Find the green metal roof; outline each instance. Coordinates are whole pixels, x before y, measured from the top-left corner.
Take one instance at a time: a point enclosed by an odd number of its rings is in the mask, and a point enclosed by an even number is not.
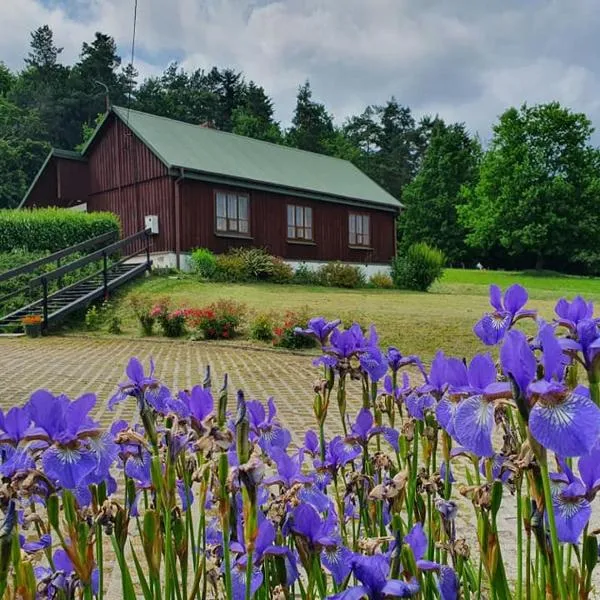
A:
[[[230,179],[241,184],[246,182],[289,191],[299,190],[307,197],[354,200],[363,203],[374,204],[397,210],[402,207],[401,203],[351,163],[340,159],[287,147],[120,107],[113,107],[112,111],[154,152],[169,169],[183,169],[211,177],[219,176],[226,180]],[[84,155],[96,134],[95,134],[83,150]],[[101,122],[96,132],[103,126]]]

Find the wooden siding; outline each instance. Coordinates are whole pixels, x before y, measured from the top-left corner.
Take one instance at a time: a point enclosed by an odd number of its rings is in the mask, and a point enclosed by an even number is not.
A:
[[[158,215],[159,235],[153,236],[152,251],[174,251],[174,240],[173,203],[172,199],[173,189],[173,180],[167,177],[163,177],[158,179],[142,182],[135,186],[129,186],[95,194],[88,199],[88,211],[109,211],[118,215],[122,223],[122,236],[132,235],[143,228],[145,215]]]
[[[188,251],[195,247],[206,247],[218,253],[226,252],[230,247],[247,246],[263,247],[273,254],[292,260],[316,260],[325,261],[338,260],[360,263],[388,263],[394,255],[395,235],[395,215],[389,212],[360,208],[354,208],[348,205],[314,201],[266,192],[229,188],[186,179],[181,185],[182,219],[182,251]],[[215,233],[215,206],[214,195],[216,190],[230,190],[243,192],[250,195],[250,239],[224,237]],[[313,210],[314,245],[287,242],[287,204],[310,206]],[[371,245],[369,249],[349,248],[348,215],[351,211],[370,215]]]
[[[59,201],[57,191],[57,173],[54,158],[48,161],[45,168],[39,176],[33,187],[30,191],[24,206],[28,208],[54,206],[64,207],[65,204]]]
[[[140,141],[122,121],[111,115],[102,132],[87,153],[89,167],[90,195],[111,190],[165,176],[167,175],[167,168],[151,151],[147,146]]]
[[[57,183],[58,197],[64,205],[70,206],[79,202],[85,202],[89,192],[88,167],[86,162],[75,160],[70,160],[56,157],[52,159],[56,162]]]
[[[90,193],[88,199],[88,210],[109,211],[119,215],[122,225],[122,234],[126,236],[135,233],[144,227],[144,216],[151,215],[158,215],[159,235],[153,237],[153,251],[174,251],[173,179],[168,176],[167,168],[131,131],[124,123],[112,115],[97,140],[86,154],[89,168]]]

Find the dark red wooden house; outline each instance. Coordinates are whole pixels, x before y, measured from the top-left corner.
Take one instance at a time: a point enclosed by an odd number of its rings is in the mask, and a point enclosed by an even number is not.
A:
[[[120,216],[124,235],[134,234],[150,222],[155,230],[153,249],[159,264],[184,264],[182,257],[196,247],[206,247],[219,254],[239,245],[262,247],[290,261],[342,261],[367,265],[387,264],[395,254],[395,220],[401,206],[399,202],[348,161],[286,147],[119,107],[113,107],[103,120],[81,153],[52,150],[22,202],[21,207],[59,206],[91,211],[110,211]]]

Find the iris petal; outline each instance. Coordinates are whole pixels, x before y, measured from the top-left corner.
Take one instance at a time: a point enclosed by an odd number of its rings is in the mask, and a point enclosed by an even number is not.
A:
[[[45,473],[52,479],[58,481],[62,487],[70,489],[75,489],[83,479],[87,475],[97,466],[97,460],[92,453],[78,449],[57,447],[52,447],[45,452],[42,459]]]
[[[321,559],[322,563],[331,573],[334,580],[337,585],[341,585],[343,581],[347,578],[351,571],[351,564],[352,552],[348,549],[342,546],[325,549],[321,554]]]
[[[484,400],[483,396],[477,395],[468,398],[461,402],[456,410],[455,421],[455,430],[456,436],[459,442],[470,451],[481,457],[482,456],[488,457],[493,455],[492,440],[491,438],[494,421],[494,409],[493,404]]]
[[[574,392],[560,402],[545,402],[543,398],[538,401],[531,410],[529,421],[529,427],[532,435],[541,445],[561,456],[568,457],[581,456],[589,453],[600,435],[600,410],[589,398]]]
[[[528,297],[527,291],[520,284],[514,284],[506,290],[504,298],[504,308],[513,315],[523,308],[523,306],[527,303]]]
[[[453,569],[447,566],[442,566],[440,570],[438,584],[438,592],[439,590],[441,600],[457,600],[459,596],[459,584],[457,576]]]
[[[450,436],[455,437],[454,421],[457,403],[453,402],[446,396],[444,396],[437,405],[436,410],[436,417],[439,423],[442,427]]]
[[[578,543],[581,535],[591,516],[592,510],[588,501],[583,498],[566,498],[562,494],[558,494],[553,497],[553,506],[555,517],[557,533],[559,541],[565,543]]]

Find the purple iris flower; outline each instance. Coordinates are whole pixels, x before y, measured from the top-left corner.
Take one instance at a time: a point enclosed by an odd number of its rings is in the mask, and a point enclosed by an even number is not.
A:
[[[552,483],[552,501],[558,538],[560,542],[577,544],[585,527],[591,518],[592,511],[590,503],[586,496],[587,490],[581,479],[577,478],[563,460],[559,459],[559,463],[562,469],[562,473],[554,473],[550,475]]]
[[[282,428],[277,418],[277,410],[272,397],[267,400],[268,412],[266,412],[262,403],[258,401],[254,400],[246,402],[246,408],[248,416],[252,441],[256,440],[265,453],[271,456],[273,451],[277,449],[285,451],[291,441],[291,433],[286,429]]]
[[[443,351],[439,350],[436,354],[432,362],[429,373],[430,374],[424,373],[426,383],[417,390],[421,393],[431,393],[440,398],[447,388],[447,360]]]
[[[557,320],[558,324],[568,328],[574,333],[579,322],[583,320],[590,320],[593,318],[594,306],[592,302],[587,302],[580,296],[576,296],[571,303],[564,298],[560,298],[555,307],[555,312],[558,318]]]
[[[312,430],[308,430],[305,434],[303,449],[313,457],[318,455],[320,451],[320,445],[318,437],[316,433]]]
[[[12,407],[5,415],[0,409],[0,438],[0,442],[5,443],[10,443],[16,446],[24,436],[31,422],[28,405],[22,407]]]
[[[440,596],[440,600],[457,600],[459,597],[459,590],[460,588],[458,578],[456,572],[449,566],[442,565],[439,570],[438,579],[438,589]]]
[[[509,383],[500,383],[496,381],[496,369],[490,354],[476,355],[469,365],[468,370],[457,361],[449,362],[448,372],[452,387],[456,392],[472,394],[459,403],[454,411],[454,434],[459,443],[478,456],[488,457],[494,454],[492,443],[492,434],[495,422],[494,416],[495,410],[494,401],[500,398],[508,398],[512,395]],[[442,427],[444,421],[454,410],[449,402],[448,406],[438,411],[438,418],[442,418]]]
[[[351,432],[347,438],[347,441],[359,443],[361,446],[366,447],[370,439],[377,435],[383,434],[384,439],[392,446],[397,453],[399,450],[399,432],[395,429],[382,426],[375,426],[373,416],[370,409],[362,408],[359,412],[354,423],[351,426]]]
[[[72,562],[66,552],[62,548],[55,551],[53,557],[54,569],[41,566],[34,569],[36,580],[45,582],[47,586],[47,598],[53,598],[61,597],[68,592],[68,597],[76,597],[73,591],[78,584],[76,580],[76,573]],[[93,595],[98,595],[99,589],[99,573],[98,568],[94,568],[92,572],[90,581]]]
[[[315,552],[319,552],[326,547],[336,547],[339,543],[335,528],[337,519],[332,511],[328,517],[323,518],[314,506],[308,503],[304,503],[297,506],[291,514],[290,528],[294,533],[299,535],[304,538],[307,542],[311,551]]]
[[[378,346],[379,337],[373,324],[370,328],[370,334],[366,347],[360,356],[360,364],[362,368],[369,376],[373,382],[377,382],[384,377],[388,370],[388,363],[386,358]]]
[[[518,284],[514,284],[507,289],[503,298],[500,288],[496,285],[490,285],[490,303],[495,312],[485,314],[481,320],[475,325],[474,330],[475,334],[487,345],[496,345],[502,340],[507,332],[518,319],[526,317],[534,317],[536,313],[533,311],[523,309],[528,299],[527,291],[523,287]]]
[[[425,421],[425,413],[435,407],[435,397],[430,393],[419,393],[415,391],[408,395],[405,400],[405,404],[408,414],[415,419],[421,421]]]
[[[11,478],[17,473],[30,471],[35,468],[35,462],[27,449],[21,447],[17,448],[11,446],[2,447],[2,463],[0,466],[0,476]]]
[[[369,344],[365,338],[359,325],[355,323],[349,329],[345,330],[334,329],[330,337],[330,345],[325,347],[324,350],[328,355],[315,360],[313,364],[324,364],[328,366],[335,366],[339,360],[347,359],[360,353],[368,349]]]
[[[399,350],[395,347],[389,347],[385,357],[388,363],[389,368],[395,373],[402,368],[409,365],[414,364],[418,367],[420,371],[424,373],[424,369],[421,361],[418,356],[414,355],[403,356]]]
[[[299,327],[294,328],[294,332],[298,335],[312,336],[318,340],[321,346],[324,346],[332,332],[340,325],[341,321],[340,318],[329,322],[323,317],[316,317],[309,320],[307,328],[303,329]]]
[[[272,455],[277,467],[277,474],[265,479],[263,484],[268,485],[278,484],[288,488],[297,483],[311,483],[313,479],[302,474],[303,454],[301,449],[294,458],[290,457],[282,449],[274,449]]]
[[[72,402],[65,396],[55,396],[45,390],[38,390],[31,395],[28,405],[33,425],[26,433],[27,439],[35,439],[48,445],[42,456],[42,462],[45,472],[51,480],[57,481],[61,486],[70,489],[76,489],[85,477],[97,466],[97,459],[85,443],[86,438],[98,435],[99,424],[91,419],[88,414],[96,404],[96,395],[87,394]]]
[[[157,385],[158,381],[154,376],[155,365],[152,359],[150,359],[150,373],[146,377],[142,363],[136,357],[132,357],[129,362],[126,368],[127,381],[119,385],[119,390],[110,399],[108,405],[109,410],[113,410],[116,405],[125,400],[128,396],[132,396],[138,399],[142,398],[147,389]]]
[[[189,393],[180,390],[178,397],[184,407],[181,415],[185,418],[189,418],[193,426],[198,430],[203,431],[204,427],[202,424],[205,419],[212,414],[214,407],[214,401],[210,389],[204,388],[200,386],[194,386]]]
[[[416,523],[409,533],[404,538],[404,543],[408,544],[412,551],[416,562],[417,568],[421,570],[428,571],[438,570],[441,566],[439,564],[428,560],[424,560],[424,557],[427,551],[428,545],[428,540],[421,523]]]
[[[513,377],[520,393],[526,397],[529,384],[533,381],[536,375],[537,363],[534,353],[529,344],[525,335],[519,331],[513,330],[507,333],[506,339],[500,351],[500,360],[503,372],[507,376]]]
[[[107,493],[110,495],[115,493],[117,489],[117,483],[111,473],[111,468],[119,453],[119,447],[114,441],[113,436],[109,431],[102,435],[88,438],[88,445],[89,449],[96,460],[96,467],[82,479],[79,483],[76,495],[79,503],[82,506],[91,504],[92,498],[89,486],[93,484],[99,485],[105,481]]]
[[[395,579],[389,579],[390,566],[387,558],[382,555],[365,556],[361,555],[355,555],[351,562],[352,572],[361,585],[350,588],[341,593],[329,596],[329,600],[358,600],[365,597],[371,600],[382,600],[389,596],[393,597],[406,598],[416,595],[419,591],[419,584],[414,580],[407,582]]]
[[[600,439],[594,445],[590,453],[579,458],[578,465],[580,477],[586,488],[586,495],[589,500],[592,500],[600,489]]]
[[[291,586],[298,577],[295,555],[286,547],[275,544],[276,532],[272,523],[267,519],[259,515],[260,521],[255,542],[253,556],[253,570],[251,580],[251,590],[253,595],[259,589],[263,582],[263,574],[259,567],[268,556],[285,556],[287,586]],[[243,528],[241,520],[238,524],[238,541],[231,542],[230,547],[231,551],[239,555],[235,562],[232,581],[233,589],[233,596],[235,600],[242,600],[245,596],[247,560],[247,551],[244,543]]]
[[[543,351],[544,378],[530,384],[528,388],[529,396],[535,403],[531,409],[529,417],[529,428],[534,438],[543,446],[553,451],[559,456],[564,457],[581,456],[589,453],[600,435],[600,410],[588,395],[581,393],[581,388],[571,391],[563,383],[565,356],[551,326],[546,325],[540,330],[539,337]]]
[[[324,518],[311,503],[305,503],[300,505],[292,512],[290,527],[294,533],[304,538],[307,543],[311,552],[320,554],[322,563],[331,573],[336,583],[341,584],[350,574],[350,560],[352,553],[342,545],[340,538],[336,531],[337,518],[331,505]]]
[[[28,554],[32,554],[50,547],[52,543],[52,539],[50,534],[43,534],[39,539],[34,541],[27,541],[24,535],[20,534],[19,539],[20,547]]]
[[[410,383],[409,377],[407,373],[402,373],[402,387],[396,386],[396,388],[393,387],[393,381],[392,377],[388,375],[384,378],[383,387],[383,392],[393,397],[394,401],[398,402],[405,394],[409,392],[411,388]]]
[[[337,436],[332,439],[328,445],[326,452],[325,464],[323,466],[330,470],[334,475],[347,464],[351,462],[361,454],[361,450],[359,446],[355,444],[347,443],[341,436]]]
[[[506,460],[505,456],[499,453],[493,455],[492,468],[492,479],[501,481],[502,483],[506,483],[510,479],[511,473],[509,470],[502,470]],[[481,459],[479,463],[479,471],[484,477],[487,475],[486,470],[486,463],[484,459]]]
[[[180,499],[182,510],[185,513],[192,504],[193,504],[194,500],[194,496],[191,487],[186,487],[185,482],[179,478],[176,482],[176,486],[178,494]]]

